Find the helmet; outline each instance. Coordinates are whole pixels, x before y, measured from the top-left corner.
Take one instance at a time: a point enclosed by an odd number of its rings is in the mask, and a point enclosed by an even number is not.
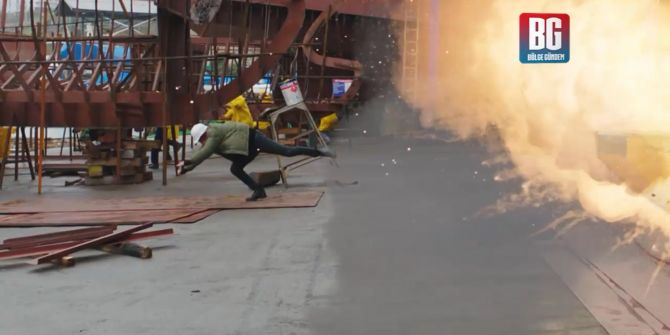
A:
[[[193,139],[194,142],[198,142],[202,136],[206,133],[207,129],[207,125],[200,123],[196,123],[191,129],[191,135]]]

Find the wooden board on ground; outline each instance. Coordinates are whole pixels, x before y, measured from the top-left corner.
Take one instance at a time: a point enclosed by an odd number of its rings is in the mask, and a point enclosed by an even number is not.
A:
[[[75,246],[81,243],[81,241],[71,241],[69,242],[65,242],[46,245],[35,246],[4,251],[0,251],[0,260],[9,260],[13,259],[44,255],[54,251],[57,251]],[[173,234],[174,233],[173,229],[162,229],[153,231],[133,233],[123,240],[123,242],[135,241],[140,240],[154,238]]]
[[[91,240],[85,241],[71,247],[56,251],[32,260],[28,262],[35,265],[47,263],[48,262],[81,250],[92,247],[106,244],[112,242],[125,240],[134,233],[151,227],[154,223],[146,223],[141,225],[140,225],[121,231],[114,232]]]
[[[148,220],[155,222],[193,223],[198,221],[194,215],[203,212],[202,209],[167,209],[165,210],[137,210],[115,211],[90,211],[68,212],[49,212],[30,214],[21,214],[0,216],[0,227],[26,227],[49,226],[84,226],[107,225],[135,225],[146,222]],[[201,213],[200,219],[204,218]],[[186,221],[178,221],[182,219]]]
[[[0,203],[0,213],[10,214],[56,212],[107,211],[157,210],[184,209],[218,209],[222,210],[237,209],[291,208],[316,207],[324,192],[316,191],[309,191],[305,192],[288,192],[277,194],[270,194],[267,198],[252,203],[245,200],[246,196],[238,195],[192,196],[164,196],[129,198],[93,199],[76,199],[60,197],[41,198],[28,200],[16,200]],[[158,221],[152,218],[147,218],[153,221]]]
[[[189,216],[183,217],[176,220],[170,221],[170,223],[188,224],[195,223],[208,217],[221,211],[219,209],[215,209],[213,210],[206,210],[195,213]]]

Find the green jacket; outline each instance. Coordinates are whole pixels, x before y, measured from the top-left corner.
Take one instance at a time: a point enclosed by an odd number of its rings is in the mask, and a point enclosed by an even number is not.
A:
[[[188,171],[191,170],[208,158],[214,154],[236,154],[248,156],[249,136],[250,129],[248,125],[241,123],[228,121],[222,124],[212,124],[208,126],[207,133],[207,138],[205,143],[202,148],[193,154],[189,164],[183,168]]]

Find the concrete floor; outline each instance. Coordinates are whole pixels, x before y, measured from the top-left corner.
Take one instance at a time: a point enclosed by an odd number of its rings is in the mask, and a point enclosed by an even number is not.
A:
[[[490,157],[477,143],[456,143],[371,140],[359,143],[354,150],[344,152],[341,168],[331,173],[347,178],[357,178],[362,182],[355,188],[330,189],[335,211],[326,231],[327,240],[338,259],[338,288],[321,307],[310,310],[310,325],[315,334],[601,334],[605,331],[546,264],[530,242],[529,236],[537,222],[549,222],[550,211],[528,211],[487,219],[475,216],[479,210],[495,201],[502,192],[511,191],[514,185],[493,183],[493,172],[480,164]]]
[[[288,191],[299,189],[326,189],[326,194],[317,208],[222,212],[194,225],[174,225],[177,235],[144,243],[155,248],[153,260],[142,260],[85,252],[75,268],[30,267],[15,263],[0,263],[1,313],[2,334],[387,334],[603,334],[607,332],[544,260],[541,248],[528,235],[557,214],[550,208],[524,210],[489,219],[474,214],[517,185],[492,182],[493,171],[480,163],[491,156],[477,143],[456,143],[374,138],[356,138],[351,146],[345,143],[338,144],[339,169],[323,161],[298,171],[290,180],[293,185]],[[131,187],[62,187],[63,179],[49,180],[46,196],[81,197],[117,197],[152,194],[245,193],[243,186],[229,175],[225,160],[212,159],[194,173],[171,180],[164,189],[159,181]],[[0,200],[34,196],[34,187],[24,179],[18,184],[6,178]],[[0,237],[5,238],[42,232],[50,229],[1,229]],[[253,165],[252,171],[274,167],[268,156]],[[270,192],[286,192],[281,186]]]

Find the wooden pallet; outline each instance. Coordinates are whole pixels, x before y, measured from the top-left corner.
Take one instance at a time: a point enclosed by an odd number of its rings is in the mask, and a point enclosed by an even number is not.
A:
[[[136,184],[148,181],[153,180],[153,173],[145,169],[148,162],[147,151],[158,148],[160,143],[153,141],[129,140],[122,140],[121,145],[122,150],[120,153],[121,158],[117,160],[117,156],[113,145],[104,145],[95,146],[90,143],[86,144],[87,163],[87,175],[85,179],[85,184],[90,186]]]

